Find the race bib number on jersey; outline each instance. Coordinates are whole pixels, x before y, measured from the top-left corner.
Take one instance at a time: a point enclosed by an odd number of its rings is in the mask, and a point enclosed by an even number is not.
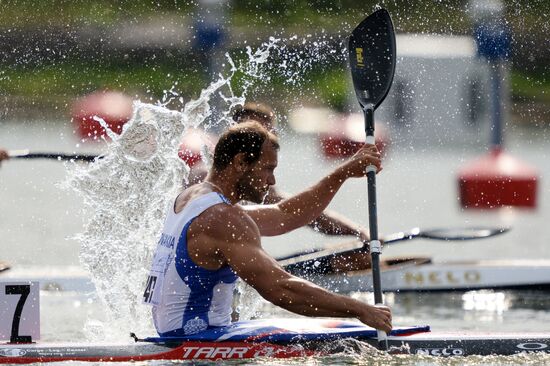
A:
[[[40,338],[40,321],[39,282],[2,282],[0,285],[0,341],[9,341],[15,343],[26,343]]]
[[[153,298],[153,294],[155,293],[154,289],[155,290],[158,278],[157,276],[149,275],[146,282],[146,287],[143,296],[143,302],[145,303],[152,304]]]
[[[162,293],[162,286],[166,272],[173,259],[174,255],[175,237],[163,233],[158,243],[150,272],[146,282],[145,289],[143,296],[143,303],[154,305],[159,305]]]

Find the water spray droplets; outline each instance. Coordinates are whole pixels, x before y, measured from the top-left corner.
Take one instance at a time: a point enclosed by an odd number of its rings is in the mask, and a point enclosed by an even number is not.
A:
[[[234,123],[229,116],[233,107],[244,104],[250,88],[258,83],[268,84],[273,75],[283,76],[290,83],[298,84],[305,71],[326,60],[340,57],[346,54],[341,44],[331,53],[335,41],[325,39],[317,40],[304,50],[294,50],[288,46],[289,40],[271,37],[257,49],[247,47],[245,59],[237,62],[227,53],[225,75],[221,74],[200,93],[199,97],[186,103],[182,112],[169,110],[165,107],[175,99],[182,99],[174,84],[156,105],[134,102],[133,118],[124,126],[121,136],[111,132],[104,120],[96,119],[106,130],[112,142],[108,144],[104,158],[86,166],[72,165],[68,184],[82,196],[84,201],[83,213],[88,219],[85,229],[77,238],[81,245],[81,263],[91,274],[101,300],[106,306],[105,311],[109,325],[103,331],[96,323],[90,324],[99,339],[118,339],[125,336],[128,329],[145,334],[153,334],[149,308],[141,305],[141,295],[154,248],[161,230],[165,211],[180,189],[188,170],[177,154],[180,139],[187,128],[216,127]],[[231,83],[237,72],[241,78],[240,95],[236,94]],[[203,156],[207,165],[211,163],[210,153],[203,149]],[[241,304],[240,309],[258,308]],[[298,43],[298,37],[294,36],[289,39]],[[241,314],[244,319],[254,314]],[[306,37],[304,41],[309,44],[310,39]],[[262,301],[256,296],[254,302]]]

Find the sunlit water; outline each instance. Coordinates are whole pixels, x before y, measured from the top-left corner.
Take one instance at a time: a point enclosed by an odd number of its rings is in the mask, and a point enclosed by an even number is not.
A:
[[[454,171],[462,162],[478,155],[482,151],[465,151],[460,148],[439,149],[413,153],[395,148],[389,154],[385,169],[379,178],[380,224],[383,232],[391,232],[416,226],[451,226],[481,222],[487,224],[511,224],[513,231],[498,238],[460,244],[445,244],[420,240],[386,248],[385,255],[415,254],[430,255],[440,259],[548,258],[548,232],[544,229],[549,217],[548,186],[541,180],[539,208],[533,212],[513,212],[484,214],[463,212],[457,207]],[[13,161],[3,164],[0,173],[2,258],[14,264],[78,264],[79,243],[70,238],[83,231],[83,219],[80,215],[82,197],[57,186],[65,180],[67,168],[61,163],[44,161]],[[501,294],[411,294],[389,295],[385,299],[394,308],[394,324],[430,324],[434,330],[528,331],[548,331],[550,303],[546,294],[508,292]],[[42,332],[44,340],[77,340],[93,338],[104,334],[105,307],[96,296],[42,292]],[[317,139],[286,133],[282,139],[281,165],[277,173],[279,186],[290,192],[296,191],[307,182],[311,183],[335,165],[319,157]],[[11,123],[3,125],[2,145],[15,148],[36,146],[37,150],[72,151],[75,143],[70,136],[70,128],[58,121],[44,124],[27,124]],[[459,361],[440,361],[416,357],[367,355],[307,360],[314,364],[411,364],[544,364],[550,361],[542,356],[522,356],[507,358],[471,358]],[[345,213],[358,222],[366,223],[366,196],[364,183],[348,182],[337,196],[332,207]],[[304,228],[289,235],[268,241],[266,245],[270,252],[279,255],[315,244],[321,245],[329,240]],[[547,158],[544,138],[531,144],[511,136],[510,151],[540,168],[543,178],[550,175],[549,167],[543,163]],[[282,313],[248,296],[250,316],[261,314],[265,317]],[[251,364],[299,364],[305,360],[283,361],[251,362]],[[129,286],[141,287],[142,278],[125,277]],[[97,146],[85,145],[79,150],[87,151],[98,150]],[[132,326],[131,330],[145,329],[148,325]],[[304,162],[297,169],[296,155]],[[119,334],[126,334],[129,329],[119,329]],[[371,297],[355,294],[369,301]],[[60,131],[67,137],[60,139]]]
[[[1,126],[0,147],[57,151],[100,151],[108,156],[96,164],[80,166],[57,162],[17,161],[7,162],[0,172],[0,233],[3,259],[14,264],[81,264],[92,273],[99,293],[86,295],[42,293],[43,340],[60,340],[121,339],[131,330],[145,335],[152,332],[148,309],[140,304],[142,285],[167,203],[174,197],[186,170],[174,153],[185,128],[211,123],[210,98],[215,95],[225,110],[242,101],[245,95],[235,95],[227,83],[235,72],[244,73],[252,81],[262,76],[261,69],[274,40],[260,52],[248,50],[249,62],[244,65],[235,65],[229,60],[229,73],[206,88],[197,100],[187,103],[183,113],[137,103],[134,118],[121,138],[110,144],[102,143],[98,146],[77,143],[67,125],[60,121],[41,123],[6,122]],[[539,206],[535,211],[505,210],[490,213],[464,212],[457,207],[456,172],[464,163],[485,152],[483,147],[467,146],[393,146],[378,181],[380,231],[388,233],[414,227],[443,227],[480,224],[514,226],[511,233],[489,240],[455,244],[417,241],[387,248],[385,255],[419,254],[432,256],[436,260],[512,258],[549,258],[550,233],[545,228],[550,219],[549,190],[543,178],[550,175],[548,161],[548,132],[513,130],[508,143],[509,151],[540,168]],[[528,293],[480,293],[441,295],[388,295],[386,301],[394,308],[394,325],[430,324],[434,330],[524,331],[547,331],[550,318],[546,297]],[[318,142],[315,136],[296,135],[282,126],[280,164],[277,173],[279,188],[295,193],[330,171],[337,163],[324,160],[320,155]],[[441,361],[417,356],[387,356],[367,350],[359,355],[340,355],[318,359],[283,361],[252,361],[245,364],[351,363],[356,364],[533,364],[550,363],[546,356],[491,357]],[[347,183],[330,206],[366,226],[366,181],[358,179]],[[304,229],[282,237],[265,240],[265,248],[275,256],[336,241]],[[240,305],[242,317],[289,315],[265,304],[246,289],[245,301]],[[280,65],[293,81],[292,71],[286,71],[288,61],[283,57]],[[358,293],[352,295],[372,302],[370,294]],[[217,122],[228,121],[225,113]]]

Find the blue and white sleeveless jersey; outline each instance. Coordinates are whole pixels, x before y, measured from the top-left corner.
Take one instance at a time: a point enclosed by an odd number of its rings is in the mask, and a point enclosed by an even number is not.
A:
[[[155,326],[160,336],[177,336],[193,334],[213,326],[228,326],[231,322],[232,304],[235,285],[238,277],[228,265],[216,270],[208,270],[198,266],[190,259],[187,246],[187,231],[194,219],[207,209],[217,204],[229,204],[228,200],[222,195],[216,192],[211,192],[189,202],[179,214],[174,213],[173,207],[169,207],[162,234],[157,246],[144,294],[144,302],[153,306],[152,313]]]

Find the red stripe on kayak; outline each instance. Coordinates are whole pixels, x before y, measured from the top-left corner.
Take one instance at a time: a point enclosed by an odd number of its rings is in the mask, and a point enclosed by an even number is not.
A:
[[[0,363],[7,363],[20,364],[40,362],[78,361],[97,362],[120,362],[137,361],[160,360],[216,360],[239,359],[249,359],[259,357],[282,358],[303,357],[307,356],[320,355],[320,353],[297,346],[282,346],[269,343],[257,343],[253,344],[244,342],[187,342],[179,346],[166,352],[153,354],[120,356],[80,356],[76,355],[68,356],[60,356],[16,357],[12,356],[6,357],[0,357]]]

